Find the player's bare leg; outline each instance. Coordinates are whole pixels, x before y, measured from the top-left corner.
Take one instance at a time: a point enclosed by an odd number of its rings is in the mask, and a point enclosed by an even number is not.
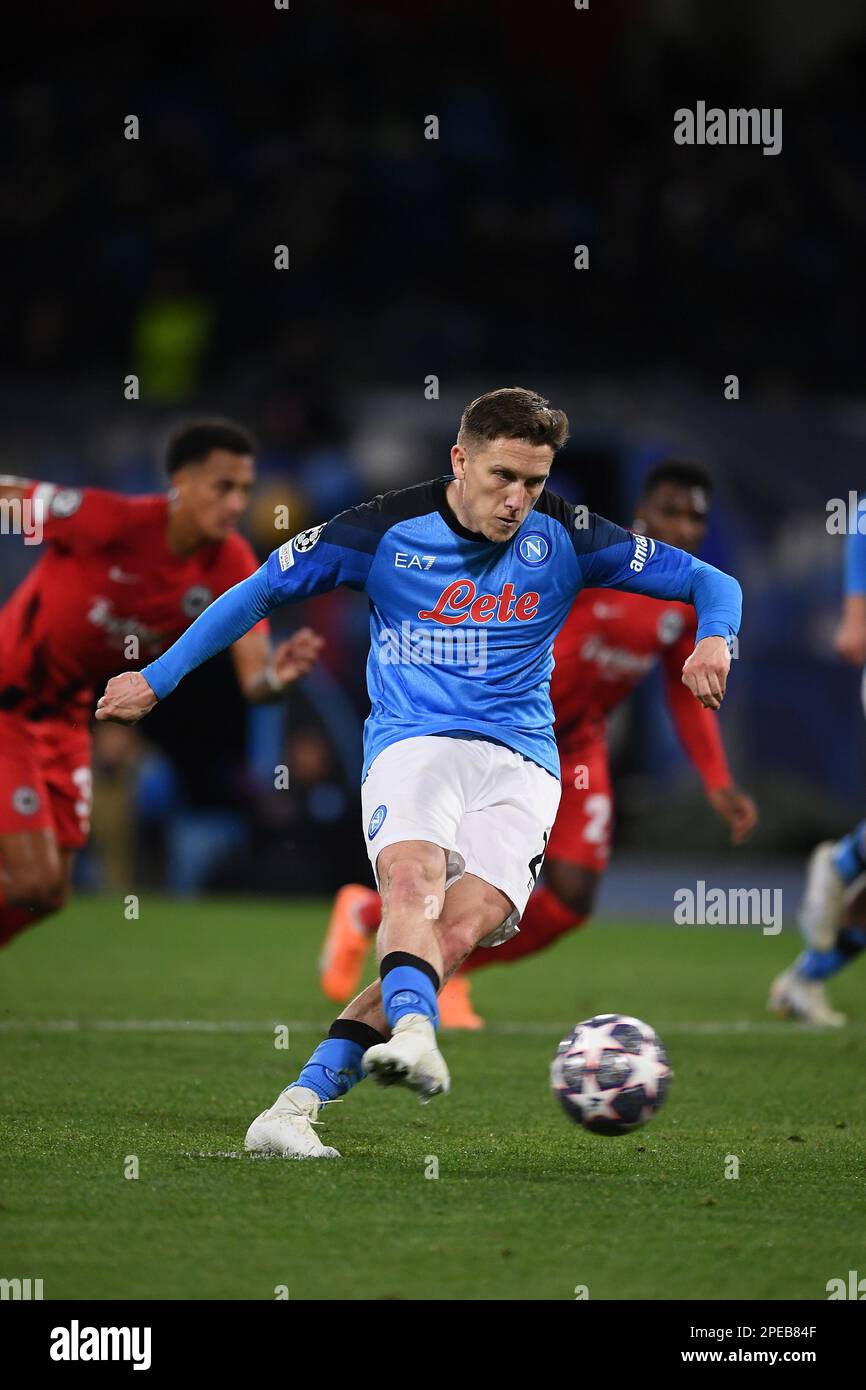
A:
[[[73,850],[59,848],[53,831],[48,828],[26,832],[18,832],[0,836],[0,947],[7,945],[17,934],[36,922],[58,911],[69,898],[75,855]]]
[[[496,930],[512,912],[513,905],[503,892],[474,875],[465,874],[448,892],[438,918],[432,925],[437,947],[439,987],[450,978],[479,942]],[[385,1084],[404,1084],[415,1090],[425,1099],[450,1088],[447,1068],[436,1044],[434,1028],[429,1019],[410,1013],[395,1023],[390,1040],[372,1048],[363,1056],[364,1069]],[[387,1028],[387,1012],[382,996],[382,983],[387,990],[387,978],[378,986],[379,996],[377,1000],[374,986],[350,1005],[347,1014],[362,1017],[371,1027]],[[387,959],[387,946],[382,959]]]
[[[344,1039],[371,1039],[371,1045],[364,1053],[364,1066],[369,1051],[378,1048],[390,1048],[391,1080],[404,1082],[428,1097],[435,1092],[418,1083],[421,1077],[428,1084],[437,1081],[438,1067],[430,1056],[431,1049],[441,1059],[429,1021],[423,1018],[433,1040],[422,1030],[412,1033],[411,1025],[401,1031],[399,1020],[392,1036],[383,1004],[381,981],[369,985],[350,1003],[332,1027],[329,1042]],[[447,891],[441,915],[430,924],[436,939],[443,980],[449,978],[479,942],[498,928],[512,911],[512,902],[499,890],[473,875],[466,874]],[[283,1092],[271,1108],[261,1114],[251,1125],[244,1144],[248,1151],[300,1158],[339,1156],[338,1151],[323,1144],[315,1130],[322,1101],[319,1094],[299,1083]]]
[[[404,1084],[419,1092],[423,1100],[451,1088],[447,1067],[435,1039],[439,1021],[437,999],[443,976],[442,948],[435,928],[444,907],[447,860],[445,851],[437,845],[421,841],[400,841],[383,849],[376,862],[382,900],[382,920],[376,940],[380,968],[380,1004],[383,1040],[364,1051],[363,1068],[383,1085]]]
[[[428,1016],[431,992],[435,1012],[435,980],[437,985],[442,956],[433,928],[444,894],[446,859],[444,850],[425,841],[400,842],[381,851],[377,864],[383,895],[383,921],[379,934],[380,956],[391,949],[401,966],[409,962],[409,982],[417,984],[425,997],[411,991],[412,1001],[417,1000],[418,1014],[409,1016],[403,1033],[416,1024],[411,1040],[415,1054],[430,1055],[430,1064],[423,1073],[423,1083],[431,1092],[448,1088],[447,1070],[435,1045],[435,1035]],[[378,984],[373,992],[365,990],[332,1026],[328,1038],[314,1053],[294,1085],[282,1092],[273,1107],[259,1115],[248,1130],[244,1144],[248,1151],[303,1158],[339,1156],[337,1151],[322,1144],[314,1128],[323,1099],[335,1099],[364,1075],[360,1061],[367,1052],[384,1043],[390,1032]],[[348,1055],[353,1058],[351,1079],[345,1076]]]

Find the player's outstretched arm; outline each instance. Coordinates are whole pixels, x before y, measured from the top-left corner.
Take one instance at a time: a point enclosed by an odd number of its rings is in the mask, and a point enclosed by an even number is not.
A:
[[[662,662],[668,706],[681,744],[702,782],[707,800],[717,816],[729,827],[731,842],[736,845],[744,843],[757,825],[758,811],[755,801],[748,793],[734,783],[725,752],[720,724],[714,713],[700,705],[684,686],[681,678],[682,668],[692,651],[694,634],[687,631],[678,641],[663,651]]]
[[[251,576],[219,596],[195,621],[169,649],[139,673],[128,672],[111,679],[97,705],[95,718],[130,724],[140,720],[156,703],[174,690],[184,676],[233,643],[270,612],[279,600],[273,596],[265,564]]]
[[[354,515],[367,513],[370,506],[351,509],[325,524],[303,532],[274,551],[257,571],[218,597],[167,651],[139,673],[141,679],[133,685],[125,676],[112,678],[97,706],[96,718],[132,723],[144,716],[158,699],[164,699],[190,671],[240,639],[277,606],[327,592],[343,584],[363,589],[375,550],[375,543],[359,549],[358,530],[350,524]],[[299,667],[298,654],[288,652],[284,664]],[[361,539],[366,541],[371,532],[362,528]]]
[[[698,620],[696,647],[683,667],[682,681],[706,708],[718,709],[723,699],[731,660],[730,648],[741,624],[742,592],[735,578],[683,551],[626,530],[602,518],[594,516],[584,535],[575,534],[583,586],[617,588],[658,598],[693,604]]]

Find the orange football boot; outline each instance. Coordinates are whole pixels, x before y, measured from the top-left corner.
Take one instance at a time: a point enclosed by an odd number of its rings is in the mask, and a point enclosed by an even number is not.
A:
[[[349,884],[340,889],[335,898],[326,935],[324,939],[319,964],[321,988],[326,996],[336,1002],[344,1002],[357,994],[367,951],[376,933],[368,931],[359,918],[360,909],[379,896],[371,888],[357,884]]]
[[[485,1020],[476,1013],[472,1005],[470,995],[470,983],[466,976],[456,975],[446,982],[439,994],[438,1001],[441,1028],[445,1029],[464,1030],[479,1030],[485,1028]]]

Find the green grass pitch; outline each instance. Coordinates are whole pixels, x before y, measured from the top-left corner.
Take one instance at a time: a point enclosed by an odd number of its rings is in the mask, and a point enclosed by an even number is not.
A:
[[[519,966],[490,968],[476,975],[475,1002],[492,1027],[486,1034],[443,1037],[454,1091],[422,1108],[410,1093],[364,1085],[325,1113],[324,1135],[343,1152],[340,1162],[303,1163],[242,1155],[245,1126],[296,1074],[333,1012],[317,990],[316,958],[326,905],[142,899],[140,920],[125,921],[122,900],[81,898],[58,919],[29,931],[0,956],[0,1277],[43,1278],[45,1298],[273,1299],[283,1287],[291,1299],[571,1299],[585,1285],[591,1298],[826,1298],[826,1281],[863,1267],[866,1205],[863,1182],[866,975],[856,965],[834,985],[833,998],[855,1021],[838,1034],[776,1024],[763,1012],[768,981],[797,949],[792,931],[774,939],[751,931],[598,923]],[[565,1117],[548,1092],[548,1064],[559,1038],[573,1022],[599,1011],[633,1013],[657,1027],[676,1070],[668,1104],[654,1123],[623,1139],[588,1136]],[[275,1024],[290,1025],[289,1051],[275,1048]],[[725,1178],[731,1154],[739,1160],[739,1178]]]

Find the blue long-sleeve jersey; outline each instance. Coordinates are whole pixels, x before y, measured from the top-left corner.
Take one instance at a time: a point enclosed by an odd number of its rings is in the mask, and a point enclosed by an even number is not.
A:
[[[343,584],[367,593],[370,604],[371,648],[366,668],[371,708],[364,735],[364,775],[377,754],[393,742],[423,734],[468,732],[503,743],[560,777],[549,690],[554,639],[581,587],[610,587],[693,604],[698,614],[698,639],[716,634],[730,640],[740,627],[741,593],[734,579],[682,551],[628,531],[604,519],[585,512],[546,490],[512,538],[496,543],[462,527],[445,498],[450,475],[380,496],[298,535],[275,550],[256,573],[218,598],[168,651],[142,671],[158,698],[164,698],[188,672],[231,643],[278,605],[315,596]]]
[[[846,536],[844,588],[846,595],[866,595],[866,534],[862,534],[858,529]]]

